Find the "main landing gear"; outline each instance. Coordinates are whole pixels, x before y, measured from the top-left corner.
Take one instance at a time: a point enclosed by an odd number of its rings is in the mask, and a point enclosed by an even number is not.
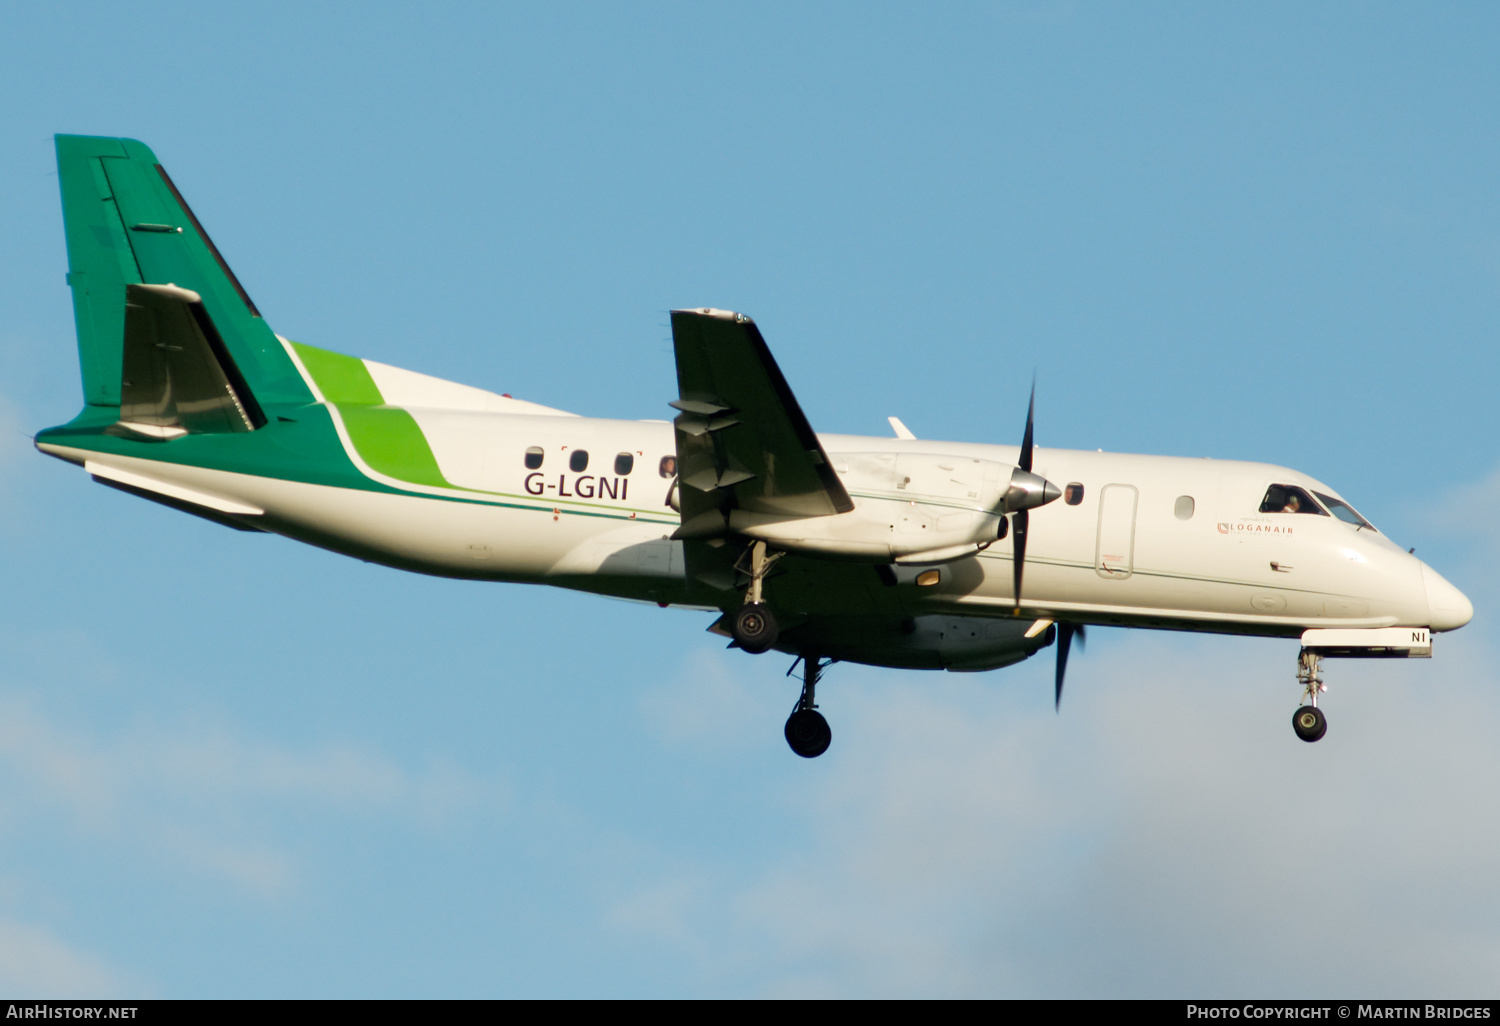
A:
[[[1327,728],[1326,717],[1317,706],[1317,696],[1327,690],[1320,676],[1321,655],[1305,648],[1300,651],[1297,677],[1304,689],[1304,703],[1295,713],[1293,719],[1294,730],[1300,739],[1309,743],[1318,741],[1325,735]]]
[[[793,752],[803,758],[814,758],[824,753],[831,744],[831,730],[826,720],[817,710],[815,699],[815,689],[822,670],[832,662],[815,655],[805,655],[799,659],[803,667],[803,688],[798,701],[785,726],[785,737]],[[787,676],[797,669],[795,661]]]
[[[763,582],[770,569],[784,553],[768,554],[765,542],[756,541],[748,551],[750,564],[748,570],[737,563],[737,569],[750,576],[745,602],[732,616],[729,629],[739,648],[753,654],[763,653],[774,647],[779,636],[779,627],[771,610],[762,597]]]

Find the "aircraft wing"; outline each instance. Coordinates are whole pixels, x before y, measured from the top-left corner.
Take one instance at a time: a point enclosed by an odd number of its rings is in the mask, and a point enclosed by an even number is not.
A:
[[[675,537],[687,539],[721,536],[730,510],[797,518],[835,515],[855,508],[752,319],[742,315],[713,309],[674,310],[671,315],[679,386],[675,424],[682,523]]]

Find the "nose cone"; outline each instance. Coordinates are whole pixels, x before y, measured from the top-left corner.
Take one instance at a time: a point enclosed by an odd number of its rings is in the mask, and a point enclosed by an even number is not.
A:
[[[1430,628],[1435,631],[1445,631],[1454,630],[1467,624],[1472,619],[1473,609],[1470,599],[1423,562],[1422,575],[1430,612]]]

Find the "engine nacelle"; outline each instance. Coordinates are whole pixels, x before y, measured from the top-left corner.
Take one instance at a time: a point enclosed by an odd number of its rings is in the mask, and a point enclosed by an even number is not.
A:
[[[783,633],[783,651],[814,651],[828,657],[881,666],[915,669],[943,669],[956,672],[985,671],[1017,663],[1054,642],[1055,632],[1051,629],[1038,630],[1037,622],[1029,619],[962,617],[939,615],[921,615],[902,621],[881,622],[859,617],[815,617]]]
[[[972,555],[995,540],[1014,477],[1022,472],[1012,465],[981,459],[914,453],[831,454],[829,459],[856,505],[852,512],[824,517],[793,517],[736,510],[729,514],[729,526],[733,530],[785,550],[824,557],[868,562],[941,563]]]

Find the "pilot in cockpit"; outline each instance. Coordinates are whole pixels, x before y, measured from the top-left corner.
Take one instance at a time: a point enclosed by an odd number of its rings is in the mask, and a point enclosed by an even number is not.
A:
[[[1263,513],[1314,514],[1322,514],[1322,510],[1303,489],[1295,486],[1274,484],[1269,487],[1259,511]]]
[[[1377,531],[1373,525],[1343,500],[1322,492],[1309,492],[1297,486],[1273,484],[1268,489],[1259,510],[1261,513],[1314,514],[1321,516],[1331,516],[1359,530]]]

